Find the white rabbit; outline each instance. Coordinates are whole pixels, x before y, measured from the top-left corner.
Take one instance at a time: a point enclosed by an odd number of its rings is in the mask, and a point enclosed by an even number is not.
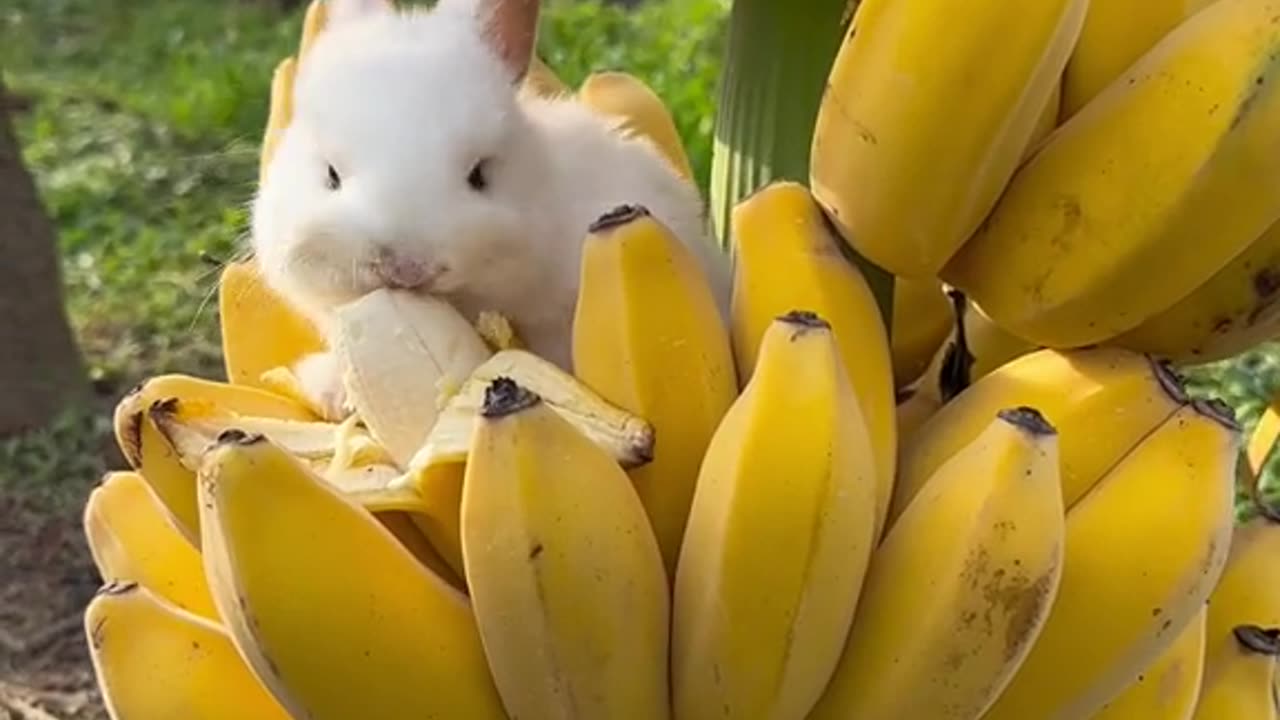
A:
[[[504,313],[531,350],[570,370],[571,328],[579,281],[581,244],[592,221],[618,205],[641,204],[696,252],[706,270],[723,317],[728,318],[730,263],[709,238],[701,195],[645,140],[618,132],[615,123],[570,98],[544,99],[520,88],[533,52],[539,3],[535,0],[442,0],[432,9],[396,9],[386,0],[329,0],[328,22],[297,70],[292,121],[284,132],[252,206],[252,245],[267,282],[324,330],[334,307],[381,287],[410,288],[445,298],[472,320],[485,309]],[[307,393],[338,417],[346,404],[332,357],[308,357],[295,368]]]

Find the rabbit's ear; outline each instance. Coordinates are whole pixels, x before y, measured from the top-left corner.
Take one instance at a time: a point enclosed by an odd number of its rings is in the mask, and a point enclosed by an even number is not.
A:
[[[394,6],[390,0],[325,0],[327,22],[331,24],[338,24],[348,22],[375,14],[394,11]]]
[[[449,11],[464,11],[472,15],[487,43],[507,68],[514,82],[522,81],[529,69],[535,48],[540,7],[540,0],[439,0],[438,6]]]

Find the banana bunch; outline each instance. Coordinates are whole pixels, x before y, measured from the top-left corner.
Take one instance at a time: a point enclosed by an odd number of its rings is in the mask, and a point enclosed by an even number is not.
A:
[[[1192,353],[1184,341],[1157,351],[1136,341],[1067,348],[1003,311],[990,287],[949,271],[998,237],[1026,239],[1002,261],[970,266],[1005,284],[1018,282],[1018,258],[1044,237],[1014,228],[1046,181],[1021,179],[1041,162],[1063,167],[1140,116],[1154,116],[1194,49],[1205,93],[1226,91],[1225,79],[1270,30],[1243,24],[1279,1],[1221,0],[1175,29],[1133,79],[1081,100],[1141,48],[1076,37],[1155,37],[1115,29],[1140,17],[1074,0],[971,8],[973,29],[1014,36],[1001,48],[965,35],[927,0],[867,0],[859,6],[819,121],[814,187],[779,179],[741,200],[731,214],[733,286],[730,314],[723,318],[695,254],[643,206],[623,203],[584,228],[570,372],[528,351],[503,317],[486,313],[472,324],[444,300],[403,290],[379,289],[339,309],[334,332],[324,338],[266,285],[251,259],[225,267],[218,287],[226,379],[170,374],[149,378],[119,400],[113,426],[130,469],[110,473],[87,499],[83,527],[104,585],[85,610],[84,630],[99,688],[115,720],[521,718],[857,720],[1227,720],[1277,717],[1275,660],[1280,653],[1280,514],[1252,492],[1253,517],[1235,523],[1237,482],[1256,479],[1280,432],[1274,411],[1254,432],[1243,464],[1241,429],[1223,403],[1192,397],[1169,358]],[[657,146],[687,176],[688,161],[663,102],[641,80],[621,72],[593,74],[575,92],[536,63],[526,91],[572,94]],[[1259,150],[1262,115],[1245,114],[1237,127],[1183,149],[1210,164],[1195,178],[1163,174],[1130,202],[1201,205]],[[334,353],[353,413],[337,421],[307,400],[291,367],[318,350]],[[956,102],[974,115],[947,133],[930,125],[937,92],[996,53],[974,103]],[[1207,282],[1224,309],[1268,256],[1252,246]],[[288,117],[293,58],[276,67],[263,164]],[[1145,244],[1177,229],[1143,210],[1104,229]],[[897,275],[888,317],[849,244]],[[1089,279],[1077,289],[1110,294],[1117,313],[1135,301],[1115,275]],[[324,27],[324,3],[308,7],[299,54]],[[924,163],[931,149],[949,149],[928,178],[891,163]],[[1217,349],[1261,336],[1253,326],[1212,335]],[[1254,186],[1215,198],[1239,209],[1268,192]],[[1207,50],[1229,27],[1254,46]],[[1043,315],[1044,327],[1070,335],[1062,315]],[[1194,334],[1169,306],[1168,327]],[[906,89],[886,81],[905,62]],[[1044,261],[1045,290],[1062,261]],[[1263,82],[1252,114],[1267,109]],[[1208,318],[1208,300],[1185,308]],[[1159,122],[1191,126],[1176,112]]]

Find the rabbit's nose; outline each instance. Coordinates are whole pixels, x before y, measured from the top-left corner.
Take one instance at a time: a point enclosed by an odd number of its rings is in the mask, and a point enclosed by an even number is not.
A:
[[[374,273],[387,287],[395,289],[426,289],[443,270],[440,266],[407,256],[387,248],[380,248],[373,262]]]

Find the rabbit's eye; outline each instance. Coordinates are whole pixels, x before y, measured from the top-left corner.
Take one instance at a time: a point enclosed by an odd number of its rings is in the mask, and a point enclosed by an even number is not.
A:
[[[479,160],[472,168],[468,176],[467,181],[470,187],[474,190],[478,192],[485,190],[488,184],[488,180],[486,174],[486,160]]]
[[[332,165],[328,165],[326,185],[331,190],[338,190],[341,186],[341,179],[337,171]]]

